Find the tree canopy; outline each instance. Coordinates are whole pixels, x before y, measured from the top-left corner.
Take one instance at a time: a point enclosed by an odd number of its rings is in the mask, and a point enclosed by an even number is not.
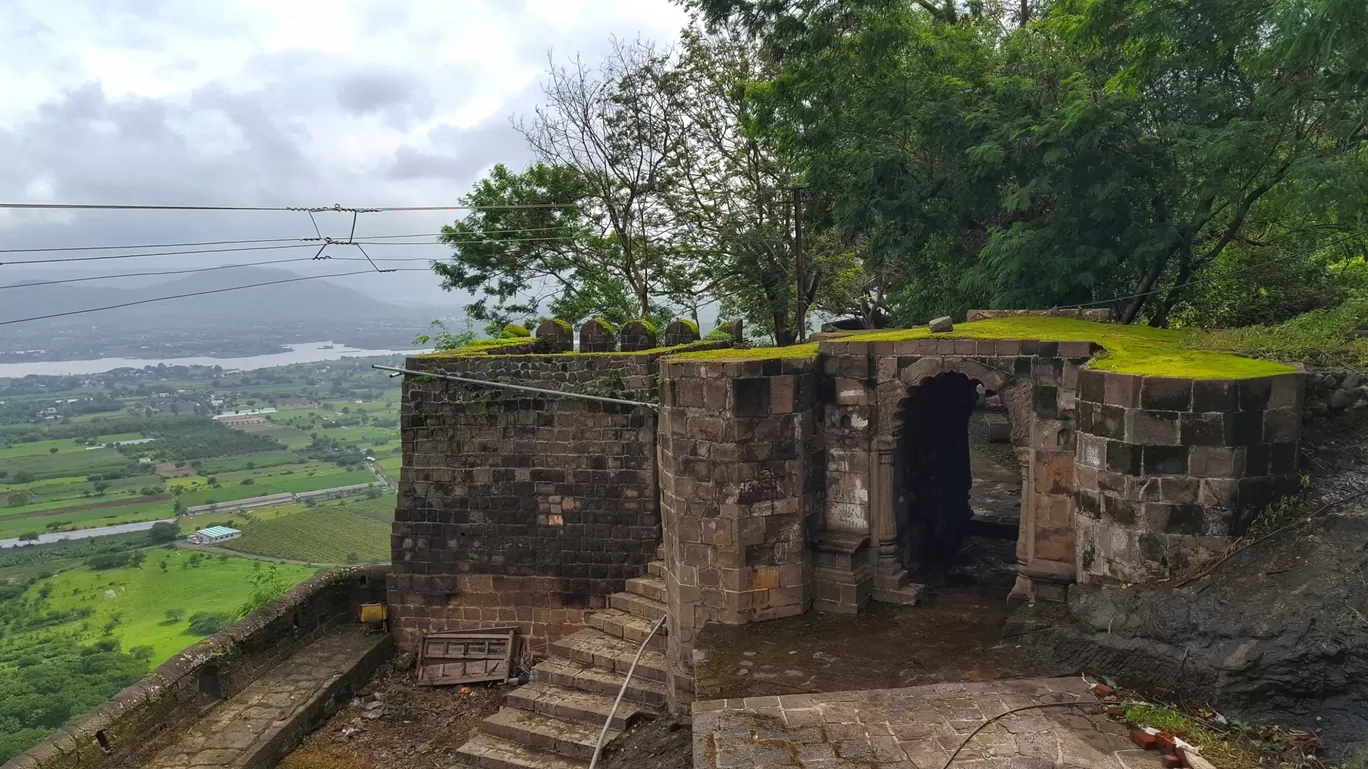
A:
[[[543,105],[522,129],[539,162],[518,173],[499,165],[470,192],[469,204],[487,206],[444,231],[454,258],[436,267],[448,287],[481,292],[470,313],[490,324],[549,312],[574,320],[692,314],[711,304],[782,344],[802,337],[794,315],[800,301],[824,317],[854,316],[867,326],[913,323],[973,307],[1109,306],[1119,320],[1163,326],[1271,323],[1365,294],[1368,248],[1368,5],[1358,0],[1025,0],[1011,5],[975,0],[689,0],[695,19],[672,50],[619,41],[603,66],[551,67]],[[808,270],[800,287],[794,269],[799,213]]]

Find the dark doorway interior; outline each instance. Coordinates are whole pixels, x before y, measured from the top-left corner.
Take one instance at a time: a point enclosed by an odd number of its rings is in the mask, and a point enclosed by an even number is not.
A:
[[[1019,528],[1021,478],[1004,409],[996,393],[985,390],[979,382],[957,373],[948,373],[926,380],[911,389],[903,408],[894,478],[899,541],[905,566],[919,582],[942,585],[968,584],[1009,591],[1015,577],[1017,536]]]

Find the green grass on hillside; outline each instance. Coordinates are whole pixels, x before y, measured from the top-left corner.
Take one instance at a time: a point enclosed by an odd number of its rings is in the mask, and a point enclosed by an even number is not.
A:
[[[357,499],[338,504],[327,504],[269,518],[259,519],[239,525],[244,535],[221,546],[227,549],[271,557],[327,564],[349,563],[349,556],[355,556],[354,563],[387,562],[390,558],[390,537],[395,505],[394,496],[385,496],[375,499]]]
[[[246,470],[249,464],[256,468],[264,468],[303,463],[304,459],[292,451],[280,450],[233,455],[203,460],[199,469],[201,475],[207,475]]]
[[[203,637],[188,632],[186,621],[168,622],[166,612],[177,608],[187,617],[197,612],[235,612],[249,595],[252,570],[267,567],[259,561],[179,550],[152,549],[140,567],[95,572],[85,567],[60,573],[30,588],[31,593],[51,584],[49,603],[53,610],[94,608],[93,617],[69,624],[77,632],[83,624],[90,629],[79,634],[84,638],[98,636],[100,629],[117,616],[119,621],[112,634],[121,640],[123,649],[150,644],[155,649],[150,665],[156,665]],[[317,571],[303,566],[279,564],[276,569],[293,586]],[[191,567],[190,561],[198,555],[199,567]]]
[[[1067,318],[1020,316],[956,324],[952,333],[933,335],[938,338],[1010,339],[1053,341],[1092,341],[1106,349],[1091,362],[1090,368],[1124,373],[1195,378],[1247,378],[1292,372],[1293,367],[1281,363],[1242,357],[1226,350],[1199,349],[1193,345],[1195,332],[1152,328],[1147,326],[1100,323]],[[678,360],[744,360],[810,356],[815,353],[815,344],[775,348],[753,348],[686,353],[674,357]],[[877,331],[841,337],[842,342],[900,341],[933,337],[928,328],[924,327]]]

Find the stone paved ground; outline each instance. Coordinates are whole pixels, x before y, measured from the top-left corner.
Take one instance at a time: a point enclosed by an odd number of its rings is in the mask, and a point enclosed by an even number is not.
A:
[[[832,769],[855,766],[864,769],[943,769],[956,747],[988,718],[1022,706],[1047,703],[1084,702],[1088,707],[1054,706],[1006,716],[978,733],[956,757],[951,769],[1159,769],[1157,754],[1140,751],[1128,740],[1126,728],[1101,714],[1085,680],[1077,677],[920,686],[907,688],[706,701],[693,704],[694,768],[699,769],[769,769],[773,768]]]
[[[343,690],[342,684],[359,671],[364,681],[387,648],[385,636],[363,632],[357,625],[333,632],[302,649],[227,701],[219,704],[174,743],[145,764],[145,769],[178,769],[183,767],[268,766],[275,764],[279,752],[293,747],[288,737],[316,724],[307,722],[322,716],[323,705]]]

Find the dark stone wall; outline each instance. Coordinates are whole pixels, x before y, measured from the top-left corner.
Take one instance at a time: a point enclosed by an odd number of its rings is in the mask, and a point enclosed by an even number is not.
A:
[[[1201,380],[1141,376],[1089,370],[1082,372],[1079,389],[1077,467],[1081,579],[1110,579],[1141,583],[1169,577],[1171,573],[1223,549],[1233,537],[1241,535],[1257,511],[1297,487],[1303,391],[1299,373],[1238,380]]]
[[[321,634],[341,624],[358,622],[360,604],[384,599],[386,567],[346,567],[321,573],[289,590],[277,600],[227,629],[200,641],[158,666],[150,675],[117,694],[98,709],[73,721],[32,749],[4,764],[7,769],[100,769],[141,765],[175,738],[213,702],[230,698]]]
[[[585,611],[603,607],[605,597],[624,588],[625,579],[642,575],[655,554],[661,533],[656,498],[656,417],[653,408],[582,400],[410,376],[406,379],[401,414],[403,462],[393,534],[390,600],[402,646],[411,647],[422,632],[516,623],[529,635],[554,637],[578,626]],[[409,358],[407,368],[535,387],[648,402],[656,399],[658,354],[646,354],[446,356]],[[485,580],[471,581],[473,576],[497,577],[498,590]]]

